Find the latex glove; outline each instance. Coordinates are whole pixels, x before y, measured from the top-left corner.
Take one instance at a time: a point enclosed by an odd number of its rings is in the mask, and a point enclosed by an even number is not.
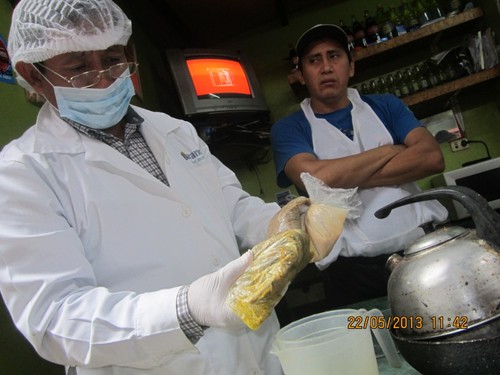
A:
[[[200,325],[218,328],[224,328],[236,330],[246,326],[226,304],[226,299],[230,288],[238,278],[248,267],[253,259],[253,252],[247,251],[246,253],[214,273],[206,275],[198,279],[191,284],[188,291],[188,305],[190,313],[194,320]]]

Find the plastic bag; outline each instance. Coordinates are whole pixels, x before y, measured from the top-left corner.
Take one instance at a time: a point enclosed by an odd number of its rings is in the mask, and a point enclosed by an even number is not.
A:
[[[331,188],[322,181],[314,177],[307,173],[302,173],[300,176],[309,195],[310,199],[310,206],[305,215],[304,228],[310,238],[312,246],[314,249],[314,255],[311,261],[318,262],[327,256],[333,248],[343,229],[345,220],[350,219],[357,219],[360,215],[361,205],[361,201],[357,193],[357,188],[347,189]]]
[[[304,221],[305,215],[311,203],[310,199],[305,197],[297,197],[290,201],[277,212],[269,222],[266,238],[270,238],[274,235],[286,230],[299,229],[304,229]]]
[[[284,230],[251,248],[255,259],[245,272],[241,275],[230,289],[226,303],[248,327],[254,330],[258,329],[264,320],[268,318],[274,308],[284,295],[291,281],[310,261],[313,256],[309,243],[309,238],[302,229]]]

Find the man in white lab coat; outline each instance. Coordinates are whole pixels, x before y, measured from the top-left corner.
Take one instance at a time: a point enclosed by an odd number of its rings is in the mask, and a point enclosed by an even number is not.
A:
[[[282,374],[278,360],[269,353],[272,338],[279,326],[274,314],[256,331],[249,330],[224,303],[228,288],[247,267],[252,258],[250,252],[239,257],[239,249],[247,249],[264,239],[269,220],[280,208],[245,193],[234,174],[214,157],[189,123],[129,105],[133,90],[130,77],[137,70],[137,63],[127,60],[124,48],[131,34],[130,20],[111,0],[21,0],[15,9],[9,39],[9,52],[20,81],[48,99],[40,110],[36,123],[23,136],[4,147],[0,159],[0,291],[16,325],[41,356],[48,360],[65,366],[69,374],[107,375],[142,374],[221,374]]]

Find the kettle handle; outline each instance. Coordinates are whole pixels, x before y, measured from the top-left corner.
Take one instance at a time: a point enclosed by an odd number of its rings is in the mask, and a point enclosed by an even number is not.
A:
[[[500,252],[500,216],[489,205],[486,199],[470,188],[462,186],[449,186],[426,190],[403,198],[383,207],[375,212],[376,218],[384,218],[388,216],[393,209],[410,203],[441,198],[451,198],[461,203],[471,215],[476,228],[476,233],[477,237],[486,241]]]

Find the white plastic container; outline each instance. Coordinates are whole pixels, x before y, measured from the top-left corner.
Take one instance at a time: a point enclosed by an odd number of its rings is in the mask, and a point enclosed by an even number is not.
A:
[[[278,356],[284,371],[286,375],[302,375],[306,374],[325,375],[379,375],[370,329],[371,317],[383,316],[381,312],[375,309],[369,311],[363,310],[345,309],[325,312],[301,319],[281,329],[277,334],[271,352]],[[389,332],[385,329],[373,329],[374,333],[391,365],[395,367],[401,367],[401,362]],[[367,321],[367,328],[362,328]]]

